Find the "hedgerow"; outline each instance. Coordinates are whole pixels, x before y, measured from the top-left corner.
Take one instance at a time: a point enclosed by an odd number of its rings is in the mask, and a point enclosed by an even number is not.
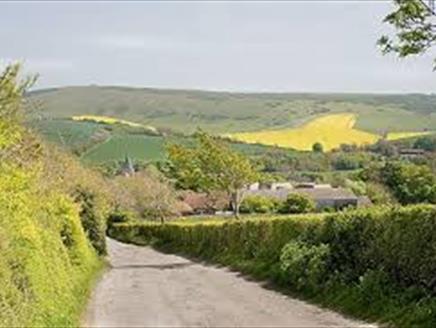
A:
[[[404,326],[435,327],[436,320],[436,207],[428,205],[374,208],[367,210],[349,211],[320,216],[313,215],[280,217],[269,217],[254,219],[221,221],[202,223],[170,223],[161,225],[146,223],[121,223],[112,225],[108,233],[119,240],[141,244],[151,244],[173,252],[179,252],[219,262],[256,275],[260,277],[272,279],[279,284],[324,305],[336,308],[363,318]]]
[[[88,288],[91,281],[101,265],[86,236],[81,224],[78,206],[67,196],[53,192],[47,194],[39,192],[36,173],[26,171],[12,166],[0,165],[0,312],[0,326],[10,327],[25,326],[74,326],[78,324],[78,316],[86,299]]]
[[[84,231],[83,205],[73,198],[72,187],[78,176],[63,166],[59,156],[49,156],[47,152],[50,148],[40,142],[37,137],[28,131],[20,121],[20,109],[24,93],[31,80],[19,81],[19,65],[13,65],[8,67],[0,76],[0,327],[62,327],[79,325],[79,317],[86,300],[91,283],[102,266],[102,262],[98,257],[91,243],[95,244],[95,236],[90,233],[104,228],[94,226],[96,209],[103,210],[101,206],[93,206],[87,209],[87,214],[92,215],[88,231]],[[91,179],[82,174],[81,176],[88,187]],[[96,249],[104,247],[104,243],[100,243]]]

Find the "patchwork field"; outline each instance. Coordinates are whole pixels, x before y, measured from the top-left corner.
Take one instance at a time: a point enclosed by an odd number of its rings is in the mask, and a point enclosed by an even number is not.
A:
[[[321,115],[352,113],[357,115],[356,129],[380,135],[390,132],[433,130],[436,125],[436,95],[414,94],[385,94],[331,94],[297,93],[247,93],[217,92],[194,90],[173,90],[108,86],[81,86],[49,89],[35,91],[29,94],[29,103],[45,116],[56,118],[64,118],[83,115],[87,116],[108,117],[158,128],[168,128],[185,133],[192,133],[199,127],[208,132],[219,134],[286,129],[296,127]]]
[[[50,140],[69,148],[86,160],[97,161],[118,160],[127,154],[135,159],[154,160],[161,158],[162,146],[167,138],[155,135],[177,135],[179,139],[194,132],[199,128],[212,134],[229,136],[234,140],[245,144],[234,145],[244,151],[258,151],[257,142],[266,147],[276,146],[299,150],[311,150],[314,143],[320,142],[327,151],[344,143],[361,145],[374,143],[384,135],[389,141],[415,137],[434,131],[436,126],[436,95],[413,94],[395,95],[353,94],[265,93],[239,93],[192,90],[172,90],[107,86],[84,86],[59,88],[35,91],[28,94],[29,112],[29,121],[36,121],[37,130]]]
[[[354,128],[356,121],[356,115],[349,113],[342,113],[323,116],[312,120],[300,127],[288,129],[272,130],[267,130],[255,132],[237,133],[225,135],[234,140],[254,144],[259,144],[289,148],[305,151],[311,150],[314,143],[322,143],[324,150],[328,151],[338,147],[342,144],[354,144],[360,146],[372,144],[381,138],[381,136],[367,132]],[[432,132],[394,132],[387,135],[387,140],[397,140],[405,138],[415,137],[431,133]]]
[[[94,147],[81,156],[84,160],[99,163],[111,161],[118,161],[123,160],[126,155],[136,160],[156,161],[163,158],[164,152],[163,148],[164,138],[158,136],[136,135],[115,135],[106,141]]]

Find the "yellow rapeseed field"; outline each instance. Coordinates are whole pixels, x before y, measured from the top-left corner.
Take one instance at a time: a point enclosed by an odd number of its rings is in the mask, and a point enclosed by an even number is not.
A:
[[[111,124],[121,124],[126,125],[132,127],[142,128],[146,128],[150,130],[156,130],[154,127],[142,125],[143,124],[136,123],[129,121],[115,118],[106,116],[88,115],[82,115],[78,116],[73,116],[72,119],[76,121],[92,121],[100,123]]]
[[[118,119],[111,117],[104,116],[88,115],[81,115],[79,116],[73,116],[72,119],[76,121],[92,121],[101,123],[112,124],[121,124],[128,125],[134,127],[144,127],[140,124],[120,119]]]
[[[417,137],[427,135],[434,134],[434,131],[426,131],[424,132],[396,132],[388,133],[387,138],[387,140],[393,141],[394,140]]]
[[[275,130],[266,130],[254,132],[234,133],[225,136],[234,140],[249,143],[254,143],[287,148],[292,148],[298,150],[312,150],[313,144],[318,142],[323,145],[324,150],[328,151],[338,147],[342,144],[354,144],[359,146],[372,144],[381,139],[381,136],[356,129],[354,127],[356,120],[356,115],[351,113],[342,113],[323,116],[312,120],[300,127],[294,128]],[[388,133],[387,140],[396,140],[421,136],[436,133],[433,131],[427,131],[423,132],[396,132]]]
[[[380,137],[377,135],[359,130],[353,128],[356,120],[356,115],[349,113],[343,113],[341,114],[335,114],[319,117],[307,123],[300,127],[287,129],[240,133],[235,133],[228,136],[232,139],[248,143],[256,143],[289,148],[293,148],[299,150],[311,150],[314,143],[318,142],[322,144],[325,150],[330,150],[337,147],[342,143],[360,145],[371,144],[375,143]]]

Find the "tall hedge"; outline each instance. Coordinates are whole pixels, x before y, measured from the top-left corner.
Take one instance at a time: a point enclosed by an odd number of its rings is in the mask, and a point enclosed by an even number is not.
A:
[[[73,326],[78,324],[78,316],[86,299],[90,281],[101,264],[91,246],[82,227],[78,207],[70,197],[54,192],[42,194],[38,188],[38,180],[35,171],[23,170],[18,167],[4,165],[0,165],[0,327]]]
[[[81,222],[81,204],[76,203],[68,185],[69,181],[76,181],[76,175],[70,175],[71,171],[60,164],[59,157],[47,155],[47,150],[37,138],[25,128],[20,119],[22,115],[21,107],[26,89],[31,85],[33,79],[20,80],[20,65],[13,65],[7,67],[0,75],[0,327],[62,327],[79,325],[79,317],[92,281],[102,264],[92,246],[93,236],[88,239]]]

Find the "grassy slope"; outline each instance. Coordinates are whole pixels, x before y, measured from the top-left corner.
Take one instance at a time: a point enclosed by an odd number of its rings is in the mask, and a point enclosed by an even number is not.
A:
[[[272,129],[293,126],[321,114],[340,112],[351,112],[359,114],[356,128],[376,133],[383,132],[387,129],[394,131],[407,131],[431,129],[436,125],[436,95],[375,95],[353,94],[253,94],[176,90],[169,90],[89,86],[91,87],[72,87],[39,91],[30,94],[31,103],[49,116],[60,117],[91,114],[111,116],[158,127],[168,127],[185,132],[193,132],[198,125],[211,132],[218,133]]]
[[[157,160],[162,159],[163,153],[163,146],[164,140],[162,137],[141,135],[115,135],[106,141],[100,144],[83,154],[82,158],[88,161],[95,162],[104,162],[116,160],[123,160],[126,155],[137,160]]]

